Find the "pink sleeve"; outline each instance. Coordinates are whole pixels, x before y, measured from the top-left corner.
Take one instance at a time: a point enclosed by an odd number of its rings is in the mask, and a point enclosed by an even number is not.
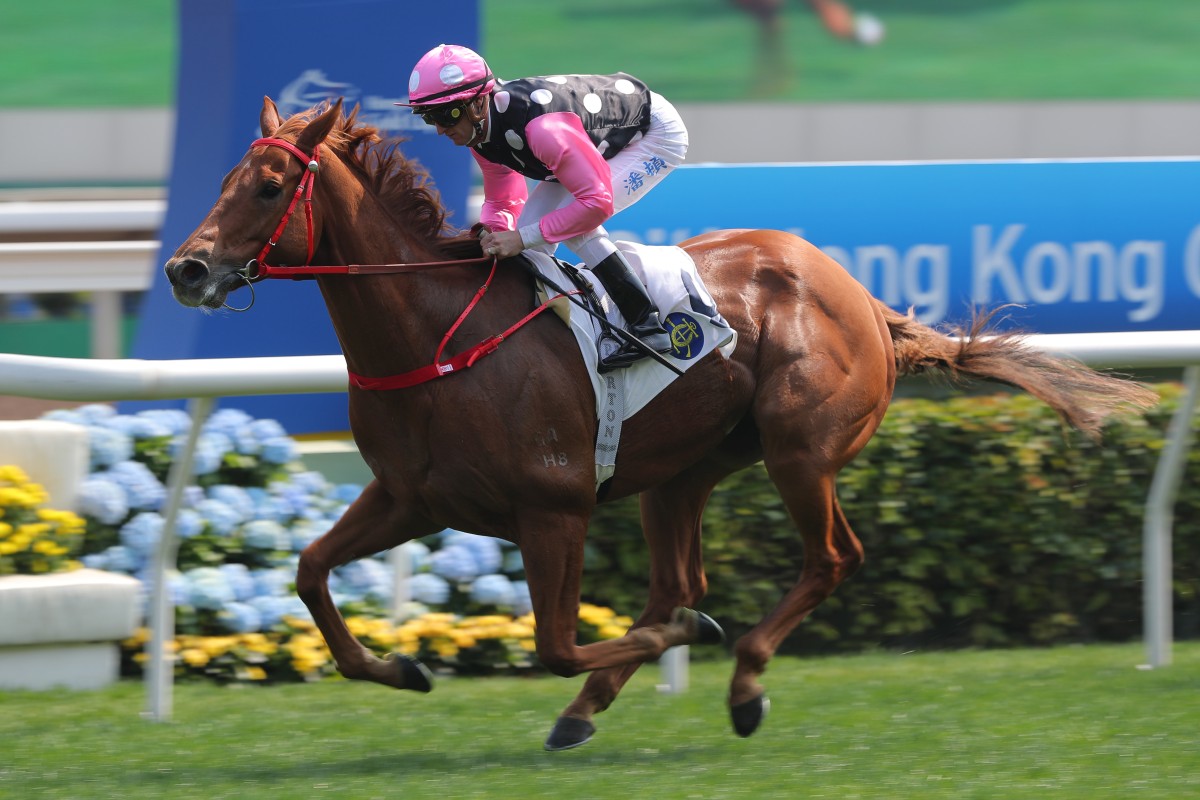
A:
[[[527,189],[524,177],[510,168],[484,159],[473,148],[471,151],[482,172],[484,196],[480,217],[480,222],[489,229],[495,231],[517,229],[517,222],[527,198]]]
[[[568,112],[557,112],[543,115],[532,120],[526,128],[526,136],[531,152],[551,170],[561,185],[575,197],[573,202],[546,215],[540,222],[540,231],[547,242],[559,242],[590,231],[603,224],[614,212],[611,170],[584,130],[578,116]]]

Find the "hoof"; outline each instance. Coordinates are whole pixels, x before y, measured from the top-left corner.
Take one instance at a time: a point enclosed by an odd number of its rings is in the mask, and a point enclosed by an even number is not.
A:
[[[397,666],[402,682],[401,688],[429,694],[433,687],[433,677],[431,671],[422,663],[418,660],[409,656],[401,654],[394,654],[392,660]]]
[[[731,716],[734,729],[739,736],[744,738],[749,736],[756,731],[769,710],[770,703],[763,693],[756,697],[735,706],[731,706]]]
[[[560,716],[554,726],[544,745],[544,749],[548,751],[557,751],[571,749],[582,745],[588,742],[596,731],[595,727],[590,721],[568,716]]]
[[[726,636],[722,628],[709,616],[701,612],[696,612],[698,617],[697,644],[723,644],[726,640]]]
[[[695,627],[695,637],[694,644],[722,644],[726,638],[723,630],[712,618],[705,614],[691,609],[681,607],[675,610],[672,621],[677,624],[687,624],[689,617]]]

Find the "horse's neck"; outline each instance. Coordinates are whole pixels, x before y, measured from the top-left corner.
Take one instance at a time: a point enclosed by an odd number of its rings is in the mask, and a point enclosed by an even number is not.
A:
[[[440,269],[427,273],[319,276],[318,282],[350,370],[369,376],[393,374],[430,363],[438,344],[462,308],[464,288],[477,288],[484,275],[472,276],[465,285],[466,275],[459,269]],[[373,195],[363,187],[349,186],[321,199],[332,208],[355,208],[354,214],[331,215],[339,220],[336,231],[326,226],[313,263],[325,265],[415,263],[442,259],[428,244],[401,228]]]

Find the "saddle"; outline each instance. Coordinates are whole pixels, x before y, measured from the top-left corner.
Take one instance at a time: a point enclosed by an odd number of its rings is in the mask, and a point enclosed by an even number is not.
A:
[[[614,473],[621,425],[680,376],[649,357],[626,368],[601,374],[598,370],[600,346],[613,338],[602,323],[567,298],[554,299],[559,292],[550,285],[565,289],[570,285],[580,293],[574,297],[615,327],[624,327],[624,320],[598,280],[594,280],[586,266],[570,264],[536,251],[526,251],[522,255],[545,282],[537,281],[539,302],[551,301],[551,308],[572,329],[593,385],[599,425],[596,452],[597,486],[598,490]],[[671,335],[673,349],[662,356],[682,372],[716,349],[727,359],[736,347],[736,333],[719,313],[689,254],[675,246],[648,246],[620,241],[613,243],[622,251],[658,308],[664,326]]]

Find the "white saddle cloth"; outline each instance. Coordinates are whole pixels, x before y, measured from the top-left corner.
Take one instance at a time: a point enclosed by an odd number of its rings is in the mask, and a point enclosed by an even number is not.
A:
[[[736,333],[720,315],[690,256],[680,248],[672,246],[648,246],[622,241],[615,242],[657,306],[664,326],[671,335],[673,350],[662,357],[683,372],[715,348],[727,359],[736,347]],[[597,439],[596,462],[598,487],[614,473],[621,422],[638,411],[679,376],[649,356],[626,368],[599,374],[598,344],[602,331],[601,323],[572,303],[567,303],[570,323],[593,384],[600,427]],[[571,281],[552,258],[533,251],[524,253],[533,261],[539,271],[561,288],[572,289]],[[601,283],[582,265],[579,270],[593,283],[609,322],[623,328],[624,321]],[[606,353],[617,345],[605,339],[601,344]],[[550,297],[556,293],[547,288]]]

